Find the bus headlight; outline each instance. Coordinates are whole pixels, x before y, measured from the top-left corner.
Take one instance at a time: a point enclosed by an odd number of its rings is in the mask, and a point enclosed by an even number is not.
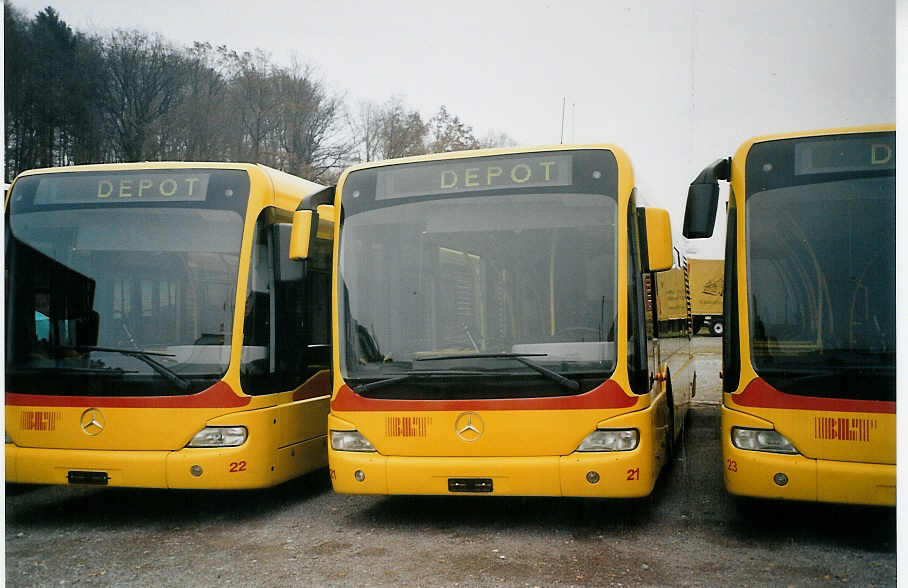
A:
[[[376,451],[372,444],[360,433],[356,430],[344,431],[339,431],[331,430],[331,446],[333,450],[340,451],[371,452]]]
[[[581,452],[595,452],[628,451],[635,449],[639,443],[639,433],[637,429],[597,429],[587,436],[579,446],[576,451]]]
[[[242,445],[246,441],[248,434],[246,427],[242,426],[235,426],[233,427],[206,427],[194,436],[187,446],[193,448],[235,447]]]
[[[731,431],[731,439],[734,446],[740,449],[755,451],[789,454],[798,454],[798,452],[792,444],[782,435],[776,431],[771,429],[756,429],[737,427],[733,427]]]

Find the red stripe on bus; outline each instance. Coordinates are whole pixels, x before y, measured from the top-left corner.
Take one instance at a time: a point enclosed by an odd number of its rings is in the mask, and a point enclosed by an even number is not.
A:
[[[750,382],[743,392],[731,396],[732,402],[737,405],[755,408],[773,408],[822,411],[889,414],[896,414],[896,402],[892,401],[865,400],[816,397],[790,394],[779,391],[761,378],[757,378]]]
[[[324,396],[329,396],[331,392],[331,376],[329,370],[325,370],[317,373],[308,380],[299,386],[293,393],[293,401],[299,401]]]
[[[617,382],[609,380],[588,392],[578,395],[558,397],[500,399],[442,400],[399,400],[366,398],[356,393],[347,385],[341,386],[331,404],[331,411],[455,411],[478,410],[555,410],[629,408],[637,405],[638,397],[627,395]]]
[[[36,395],[6,392],[5,403],[11,406],[38,406],[83,407],[140,408],[232,408],[246,406],[251,402],[251,397],[237,395],[224,381],[219,381],[211,387],[196,394],[184,396],[126,397],[66,396]]]

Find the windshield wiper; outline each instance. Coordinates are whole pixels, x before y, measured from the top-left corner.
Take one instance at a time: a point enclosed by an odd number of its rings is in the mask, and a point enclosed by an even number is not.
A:
[[[86,351],[94,351],[119,353],[136,359],[145,363],[157,373],[164,377],[171,383],[184,391],[188,390],[192,386],[190,382],[177,374],[164,365],[154,359],[151,356],[174,357],[174,354],[145,351],[137,349],[129,349],[80,345],[73,347],[65,347],[72,349]]]
[[[485,376],[490,375],[486,372],[473,372],[452,370],[446,371],[418,371],[399,374],[388,374],[389,377],[353,386],[352,389],[359,394],[381,388],[411,379],[416,378],[428,378],[446,376],[478,375]]]
[[[391,377],[353,386],[352,388],[356,393],[360,394],[400,382],[411,378],[412,374],[402,374],[404,375],[393,376]]]
[[[415,358],[415,361],[431,361],[457,359],[513,359],[523,364],[537,372],[547,377],[553,381],[575,392],[580,389],[580,384],[574,380],[570,379],[527,358],[532,357],[546,356],[549,354],[543,353],[528,353],[524,354],[510,353],[479,353],[475,354],[453,354]]]
[[[134,374],[140,372],[133,370],[127,370],[117,367],[105,367],[101,368],[97,367],[65,366],[26,366],[22,367],[17,367],[7,368],[8,373],[20,375],[26,373],[40,373],[49,372],[61,374],[86,375],[103,375],[120,376],[126,374]]]

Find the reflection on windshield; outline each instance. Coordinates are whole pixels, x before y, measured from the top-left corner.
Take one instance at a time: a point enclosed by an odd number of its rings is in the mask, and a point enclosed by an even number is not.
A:
[[[186,393],[184,378],[203,377],[212,381],[226,372],[243,219],[237,213],[223,210],[133,208],[112,210],[94,208],[19,213],[11,216],[11,236],[7,254],[9,275],[7,369],[8,385],[47,369],[62,375],[68,370],[91,369],[114,380],[131,377],[112,385],[122,388],[117,394]],[[64,386],[78,394],[80,386],[67,381]],[[59,393],[60,389],[47,385],[48,393]]]
[[[895,225],[894,180],[890,177],[856,179],[775,189],[752,195],[747,202],[749,308],[755,368],[767,381],[785,392],[814,395],[894,399],[895,303]]]
[[[341,328],[342,373],[349,378],[377,377],[415,368],[412,361],[446,355],[474,354],[472,359],[439,361],[435,368],[536,373],[521,361],[496,362],[489,354],[503,353],[536,356],[534,360],[559,373],[582,372],[611,373],[615,364],[616,267],[616,199],[597,194],[509,194],[503,195],[411,202],[363,211],[345,218],[341,246],[339,271],[343,324]]]

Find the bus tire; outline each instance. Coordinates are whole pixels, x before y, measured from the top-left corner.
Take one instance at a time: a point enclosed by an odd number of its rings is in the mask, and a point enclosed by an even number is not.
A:
[[[709,331],[712,336],[716,336],[721,337],[724,333],[724,324],[723,320],[719,319],[712,322],[709,327]]]

